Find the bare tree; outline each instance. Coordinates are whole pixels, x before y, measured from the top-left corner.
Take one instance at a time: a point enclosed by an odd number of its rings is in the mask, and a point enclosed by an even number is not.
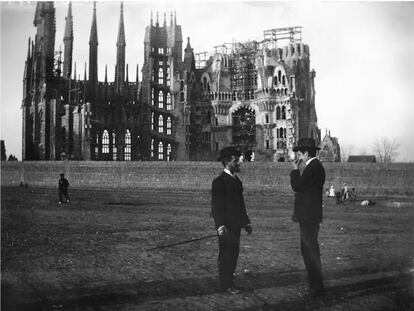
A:
[[[398,154],[399,145],[396,139],[395,138],[391,140],[385,137],[381,137],[383,138],[377,138],[375,142],[373,147],[373,151],[375,155],[377,158],[377,162],[381,163],[386,164],[393,162],[394,162]]]

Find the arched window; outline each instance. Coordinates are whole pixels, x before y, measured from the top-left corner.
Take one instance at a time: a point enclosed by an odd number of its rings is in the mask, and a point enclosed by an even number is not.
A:
[[[130,161],[131,159],[131,135],[129,130],[127,128],[125,135],[125,145],[124,149],[125,159],[126,161]]]
[[[112,133],[112,148],[113,160],[116,161],[117,159],[117,153],[116,138],[116,134],[114,130]]]
[[[159,91],[158,96],[158,108],[161,108],[162,109],[164,105],[164,103],[163,92],[161,91]]]
[[[286,119],[286,107],[284,106],[282,106],[281,119]]]
[[[276,120],[279,120],[280,118],[281,113],[280,108],[280,106],[277,106],[276,111]]]
[[[158,131],[159,133],[163,133],[164,131],[163,116],[161,115],[159,115],[158,122]]]
[[[285,86],[286,82],[285,75],[283,75],[282,78],[282,85]]]
[[[265,123],[269,123],[269,116],[267,113],[265,116]]]
[[[171,144],[167,144],[167,161],[171,161],[171,155],[172,149]]]
[[[172,125],[171,121],[171,117],[167,117],[166,126],[167,124],[167,135],[171,135],[171,129]]]
[[[279,70],[278,73],[278,83],[282,82],[281,81],[281,70]]]
[[[171,94],[169,93],[167,93],[166,103],[167,105],[166,109],[170,111],[172,109],[171,102]]]
[[[151,157],[153,160],[154,156],[154,139],[152,139],[151,142],[151,147],[150,145],[151,153]]]
[[[108,154],[109,152],[109,134],[107,130],[104,130],[102,137],[102,153],[104,154]]]
[[[164,150],[163,143],[161,142],[159,142],[158,147],[158,158],[159,160],[163,160],[164,158]]]
[[[164,84],[164,73],[163,68],[159,68],[158,73],[158,84]]]

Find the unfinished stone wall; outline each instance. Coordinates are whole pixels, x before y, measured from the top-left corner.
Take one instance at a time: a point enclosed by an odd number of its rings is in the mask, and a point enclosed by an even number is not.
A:
[[[62,161],[32,162],[27,161],[23,162],[1,162],[1,186],[19,186],[20,182],[26,183],[31,187],[57,187],[60,172],[64,173],[69,180],[71,188],[137,188],[183,190],[201,190],[206,191],[210,189],[212,180],[222,171],[222,165],[217,162],[105,162],[83,161]],[[325,163],[326,177],[325,189],[333,185],[338,190],[344,181],[356,189],[359,195],[392,196],[414,196],[414,163],[400,163],[389,165],[388,169],[382,168],[379,164],[363,163]],[[250,162],[242,164],[242,171],[239,175],[243,183],[246,192],[259,191],[263,193],[277,191],[283,194],[292,194],[289,182],[289,173],[291,169],[291,163]]]

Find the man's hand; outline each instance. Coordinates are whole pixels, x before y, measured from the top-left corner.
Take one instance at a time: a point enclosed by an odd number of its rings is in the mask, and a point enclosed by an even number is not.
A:
[[[247,224],[249,225],[246,225],[245,229],[248,235],[251,235],[253,230],[251,224]]]
[[[219,236],[223,236],[227,231],[226,227],[223,225],[221,226],[217,229],[217,231]]]

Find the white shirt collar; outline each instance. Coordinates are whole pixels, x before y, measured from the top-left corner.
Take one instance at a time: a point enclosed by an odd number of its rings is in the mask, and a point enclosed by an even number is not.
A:
[[[235,175],[230,172],[227,168],[224,168],[224,172],[228,174],[233,177],[235,177]]]
[[[315,157],[313,157],[309,159],[306,161],[306,166],[313,160],[317,158]]]

